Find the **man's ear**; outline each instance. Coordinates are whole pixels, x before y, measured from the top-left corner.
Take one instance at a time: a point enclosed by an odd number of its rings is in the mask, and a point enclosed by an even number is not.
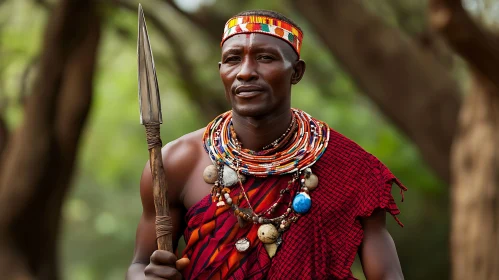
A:
[[[294,72],[291,78],[291,84],[297,84],[302,78],[305,72],[306,67],[306,63],[303,60],[299,59],[299,60],[295,62],[294,68]]]

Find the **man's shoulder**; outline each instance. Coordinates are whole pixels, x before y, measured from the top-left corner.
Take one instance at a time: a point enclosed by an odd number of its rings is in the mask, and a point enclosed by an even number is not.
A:
[[[331,128],[328,129],[330,133],[329,138],[328,145],[324,154],[323,157],[343,164],[361,166],[367,164],[372,161],[375,157],[350,138]]]
[[[193,149],[197,149],[202,146],[202,138],[205,128],[199,129],[186,134],[172,141],[167,143],[163,148],[163,152],[168,154],[176,152],[193,152]]]
[[[323,154],[322,154],[320,162],[329,161],[333,161],[341,163],[347,165],[351,165],[362,166],[374,160],[377,160],[373,155],[368,152],[353,140],[342,134],[331,127],[325,122],[319,119],[315,118],[311,116],[314,120],[328,127],[329,137],[327,147]]]
[[[333,153],[348,156],[352,154],[357,154],[362,156],[370,154],[365,150],[353,140],[339,132],[334,129],[325,122],[312,116],[310,117],[317,122],[327,126],[329,134],[328,144],[327,148],[325,152],[328,153]]]
[[[329,128],[330,134],[329,142],[327,147],[331,147],[337,151],[342,151],[346,153],[356,153],[367,154],[368,152],[366,151],[358,144],[353,140],[349,138],[341,133],[331,128]]]
[[[200,159],[204,153],[202,138],[205,128],[202,128],[184,135],[168,143],[163,147],[162,151],[163,159],[165,166],[178,165],[186,165],[188,166],[194,163]]]

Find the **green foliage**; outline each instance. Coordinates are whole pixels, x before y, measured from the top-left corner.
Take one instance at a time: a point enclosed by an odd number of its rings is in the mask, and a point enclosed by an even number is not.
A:
[[[42,33],[44,29],[44,23],[47,16],[45,12],[37,8],[29,1],[9,1],[4,3],[0,7],[0,81],[0,99],[1,105],[7,105],[6,110],[6,119],[8,124],[13,127],[17,125],[22,118],[22,109],[19,103],[20,86],[26,66],[30,64],[32,60],[36,58],[41,45]],[[42,24],[33,24],[33,22],[39,22]]]
[[[148,157],[143,127],[139,123],[137,94],[136,43],[136,13],[110,6],[105,9],[106,20],[101,42],[99,62],[94,87],[95,92],[91,112],[82,140],[74,186],[63,209],[64,219],[60,258],[65,279],[87,280],[94,279],[122,279],[132,257],[136,226],[141,214],[141,204],[139,194],[139,179]],[[299,15],[288,9],[284,1],[237,1],[219,0],[212,5],[227,17],[244,9],[261,8],[273,9],[288,14],[305,29],[305,39],[302,58],[308,62],[307,74],[302,82],[293,89],[293,106],[300,108],[327,122],[331,127],[357,142],[368,151],[380,158],[409,188],[406,202],[400,205],[402,212],[401,220],[407,225],[407,230],[400,229],[390,222],[390,229],[397,244],[407,279],[424,279],[426,262],[420,248],[431,250],[437,258],[435,262],[444,278],[447,272],[447,218],[446,186],[435,178],[420,157],[416,148],[391,124],[386,121],[375,105],[363,95]],[[1,70],[6,95],[10,100],[7,117],[12,127],[16,126],[22,116],[21,106],[15,103],[20,87],[20,78],[25,67],[40,51],[42,33],[46,23],[47,11],[30,1],[6,1],[0,8],[1,33],[0,38]],[[173,60],[176,55],[154,26],[148,21],[163,102],[163,115],[162,138],[165,143],[204,126],[203,113],[187,96],[178,73],[178,67]],[[187,20],[157,1],[149,1],[143,5],[151,10],[178,35],[190,34],[179,39],[193,65],[197,79],[213,92],[223,95],[216,65],[219,55],[218,43],[209,39],[199,30],[190,25]],[[432,232],[422,230],[424,222],[429,222],[433,228]],[[361,278],[362,271],[358,263],[354,267],[355,274]],[[394,189],[394,196],[398,198],[398,191]],[[418,255],[424,260],[416,261]],[[392,25],[398,22],[393,18]]]

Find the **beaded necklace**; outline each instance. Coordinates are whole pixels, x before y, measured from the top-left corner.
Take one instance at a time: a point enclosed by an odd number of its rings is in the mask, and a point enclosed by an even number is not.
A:
[[[243,149],[232,126],[232,115],[230,111],[219,116],[208,125],[203,136],[204,146],[214,164],[207,167],[203,174],[205,181],[213,185],[211,192],[213,202],[219,207],[230,206],[237,218],[240,227],[244,227],[249,222],[261,225],[258,230],[258,237],[264,244],[270,256],[273,257],[282,241],[281,234],[302,215],[309,211],[311,204],[311,199],[308,192],[318,187],[318,177],[312,173],[310,168],[320,157],[325,151],[329,138],[329,127],[325,123],[315,119],[303,111],[296,109],[292,109],[292,121],[284,134],[258,152],[247,149]],[[285,189],[281,190],[279,197],[268,209],[255,213],[243,186],[245,175],[259,177],[292,174],[292,178]],[[278,217],[271,216],[278,205],[283,204],[283,196],[288,193],[293,198],[288,202],[286,211]],[[248,238],[242,238],[236,242],[235,247],[240,252],[246,251],[250,246]],[[231,187],[237,184],[240,188],[240,194],[236,197],[231,197]],[[240,203],[244,198],[250,208],[239,208]]]
[[[315,119],[303,111],[296,109],[291,109],[297,123],[297,132],[292,141],[285,149],[270,155],[255,155],[244,149],[238,149],[239,144],[236,137],[231,134],[232,120],[231,110],[217,117],[208,125],[203,137],[204,147],[209,154],[213,162],[219,162],[225,164],[234,170],[238,169],[238,163],[241,174],[264,177],[272,175],[290,174],[311,166],[318,160],[325,150],[329,137],[329,127],[325,123]]]
[[[239,154],[241,150],[248,154],[259,156],[269,155],[283,148],[291,139],[291,137],[296,137],[295,131],[297,130],[296,118],[294,114],[292,116],[292,120],[289,126],[285,132],[281,136],[271,143],[265,146],[259,151],[253,151],[249,149],[243,149],[241,144],[237,138],[237,136],[233,126],[230,126],[230,131],[232,139],[234,139],[235,143],[238,148]]]

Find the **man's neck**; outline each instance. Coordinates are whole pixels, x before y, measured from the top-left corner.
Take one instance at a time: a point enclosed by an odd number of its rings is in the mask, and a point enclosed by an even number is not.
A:
[[[248,149],[255,151],[259,151],[264,147],[277,139],[287,131],[292,119],[292,112],[290,109],[281,113],[262,118],[256,118],[240,116],[233,112],[232,117],[233,125],[239,141],[242,143],[242,147]]]

